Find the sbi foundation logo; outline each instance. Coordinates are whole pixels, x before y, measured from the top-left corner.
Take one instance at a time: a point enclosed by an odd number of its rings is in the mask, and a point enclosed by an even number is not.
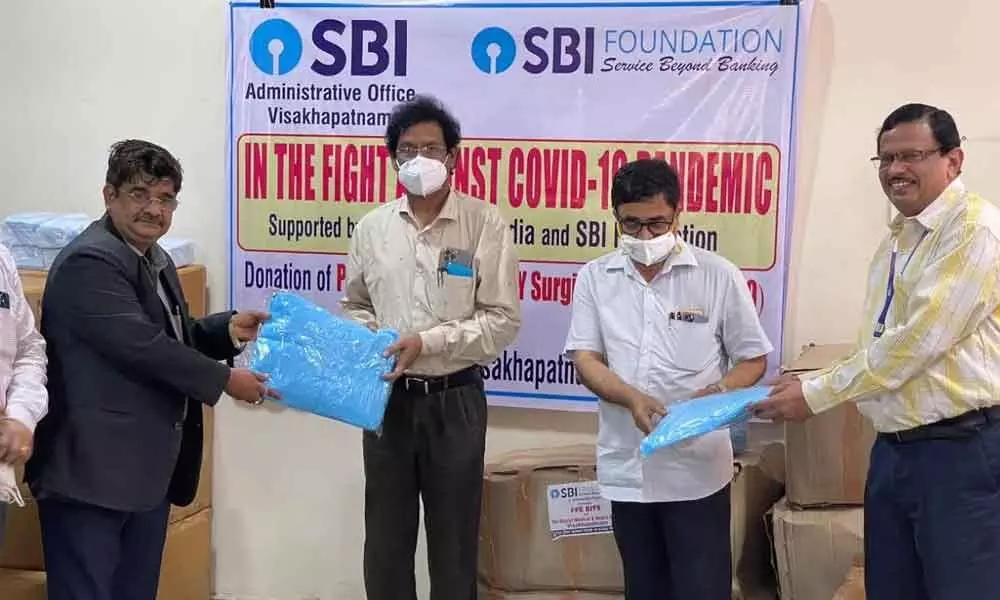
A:
[[[250,40],[250,50],[252,59],[257,68],[262,72],[269,75],[285,75],[294,69],[301,60],[303,52],[303,41],[297,29],[289,22],[283,19],[270,19],[259,24],[252,34]]]
[[[494,75],[503,73],[513,67],[520,51],[525,59],[521,66],[524,71],[531,74],[551,73],[556,74],[582,73],[589,74],[594,73],[595,51],[595,28],[589,27],[579,29],[568,27],[555,27],[549,28],[537,26],[527,29],[520,38],[520,48],[516,37],[504,28],[493,26],[482,29],[474,36],[470,45],[472,63],[483,73]]]
[[[259,71],[268,76],[283,76],[295,70],[302,62],[306,52],[310,53],[309,69],[317,75],[329,77],[344,74],[352,76],[377,76],[382,75],[405,76],[407,72],[407,23],[404,19],[385,22],[369,19],[340,20],[336,19],[322,19],[313,26],[310,37],[304,38],[295,25],[284,19],[274,18],[262,22],[253,30],[249,42],[252,61]]]

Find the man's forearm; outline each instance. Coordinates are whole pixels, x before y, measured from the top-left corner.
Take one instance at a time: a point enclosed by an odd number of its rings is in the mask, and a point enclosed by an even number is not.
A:
[[[763,376],[766,370],[767,361],[765,356],[745,360],[738,363],[730,370],[722,380],[721,383],[726,389],[736,389],[749,387],[757,383]]]
[[[593,353],[584,353],[576,350],[573,354],[573,360],[579,375],[585,387],[601,399],[627,408],[631,407],[631,398],[635,395],[636,390],[624,382],[604,363],[603,358]]]

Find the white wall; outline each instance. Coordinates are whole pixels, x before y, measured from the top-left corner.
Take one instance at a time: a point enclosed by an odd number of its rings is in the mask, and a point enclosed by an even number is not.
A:
[[[213,308],[223,308],[226,288],[225,73],[226,11],[223,1],[50,0],[12,3],[2,11],[0,103],[0,215],[41,203],[53,209],[101,212],[100,190],[108,145],[124,136],[156,140],[176,153],[186,166],[186,182],[173,233],[194,238],[209,269]],[[863,272],[886,222],[886,207],[867,159],[873,152],[873,137],[882,118],[899,103],[916,100],[939,104],[953,111],[968,142],[967,182],[983,193],[1000,199],[1000,183],[989,168],[1000,159],[1000,123],[994,110],[1000,87],[988,47],[1000,10],[991,3],[955,0],[948,5],[927,0],[822,0],[815,10],[804,91],[799,186],[786,340],[790,351],[803,343],[848,341],[859,324]],[[218,417],[215,502],[216,585],[219,592],[245,600],[363,599],[361,576],[362,477],[359,435],[344,426],[295,414],[274,415],[240,409],[224,401]],[[488,452],[589,439],[596,425],[592,415],[493,410]],[[426,586],[425,568],[419,566],[421,586]]]

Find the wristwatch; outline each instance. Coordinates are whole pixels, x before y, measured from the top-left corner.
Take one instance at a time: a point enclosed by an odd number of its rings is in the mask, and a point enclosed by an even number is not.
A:
[[[715,393],[723,393],[729,390],[722,381],[709,385],[708,388],[714,390]]]

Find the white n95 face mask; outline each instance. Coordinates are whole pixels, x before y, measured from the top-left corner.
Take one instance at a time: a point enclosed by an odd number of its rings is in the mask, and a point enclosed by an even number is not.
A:
[[[398,174],[399,181],[409,193],[422,197],[433,193],[441,189],[448,177],[447,168],[443,162],[419,155],[414,158],[399,165]]]
[[[632,259],[644,265],[649,266],[659,263],[665,260],[676,245],[676,235],[672,232],[667,233],[647,240],[641,239],[626,235],[621,236],[619,244],[624,253]]]

